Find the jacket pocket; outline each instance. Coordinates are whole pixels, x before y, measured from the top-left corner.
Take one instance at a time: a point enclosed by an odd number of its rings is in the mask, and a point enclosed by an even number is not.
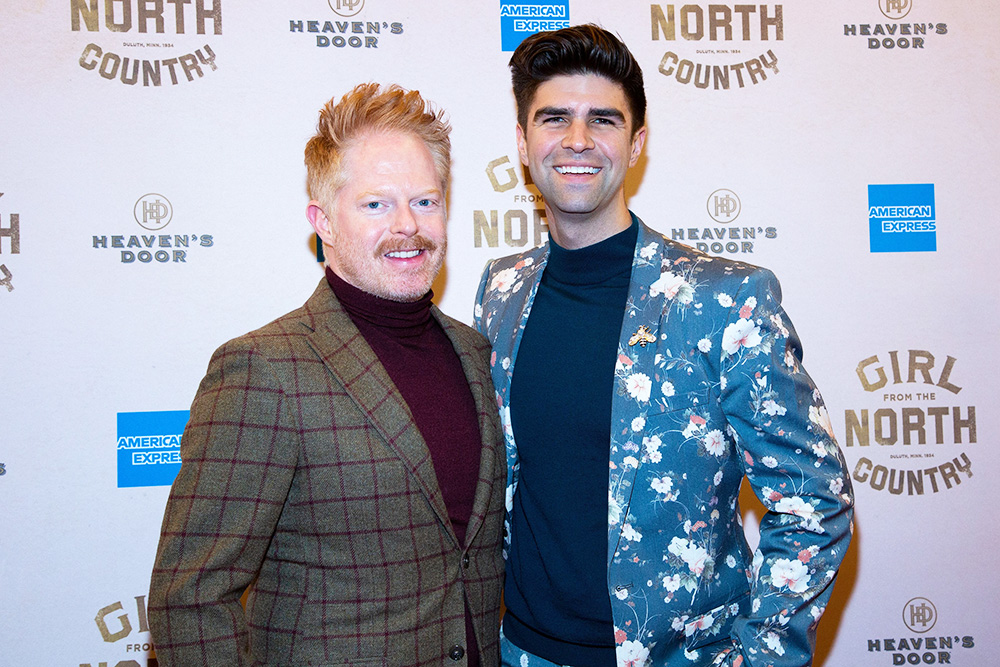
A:
[[[685,428],[692,416],[700,417],[709,415],[713,410],[714,397],[710,389],[703,388],[696,390],[676,394],[650,405],[644,416],[645,422],[643,430],[644,435],[661,435],[665,431],[672,431]]]
[[[734,645],[729,635],[737,614],[730,614],[730,604],[724,604],[713,609],[688,621],[685,625],[685,648],[690,651],[707,647],[719,642],[718,651],[724,650],[727,646],[721,642],[728,642],[730,646]]]
[[[711,395],[711,390],[706,387],[693,390],[680,392],[665,398],[665,405],[661,411],[656,413],[649,413],[646,417],[654,419],[671,415],[675,415],[677,412],[708,406]]]

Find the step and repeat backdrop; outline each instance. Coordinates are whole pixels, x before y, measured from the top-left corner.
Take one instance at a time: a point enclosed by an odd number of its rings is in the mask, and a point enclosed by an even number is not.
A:
[[[819,634],[818,665],[860,667],[945,664],[965,667],[995,665],[1000,651],[997,514],[1000,510],[1000,323],[997,197],[1000,180],[1000,11],[995,4],[929,0],[792,0],[762,4],[502,0],[426,3],[401,0],[35,0],[9,0],[0,6],[0,538],[0,665],[134,667],[156,665],[146,612],[149,575],[189,404],[215,347],[302,304],[323,274],[307,219],[302,152],[323,103],[368,80],[413,87],[448,111],[454,130],[448,261],[434,291],[443,310],[469,323],[478,276],[487,260],[546,242],[545,205],[521,168],[514,141],[515,116],[506,63],[514,46],[530,32],[593,21],[622,36],[643,67],[649,103],[647,151],[626,182],[630,206],[652,228],[712,254],[768,266],[782,279],[784,301],[804,343],[806,365],[823,391],[858,495],[855,541]],[[761,509],[745,494],[750,531]]]

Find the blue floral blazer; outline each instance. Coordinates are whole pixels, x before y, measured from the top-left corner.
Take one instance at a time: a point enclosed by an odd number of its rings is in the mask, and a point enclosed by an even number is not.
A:
[[[850,482],[822,397],[802,366],[800,342],[780,305],[780,286],[773,274],[762,268],[710,256],[665,238],[640,222],[630,285],[618,348],[609,459],[607,584],[612,605],[619,666],[666,666],[793,667],[810,665],[817,623],[830,596],[837,570],[850,541],[853,500]],[[509,392],[519,344],[548,254],[548,245],[489,263],[480,282],[474,324],[492,341],[492,373],[505,434],[508,463],[507,512],[518,484],[517,444],[510,425]],[[759,550],[751,554],[743,533],[738,497],[744,474],[768,511],[761,522]]]

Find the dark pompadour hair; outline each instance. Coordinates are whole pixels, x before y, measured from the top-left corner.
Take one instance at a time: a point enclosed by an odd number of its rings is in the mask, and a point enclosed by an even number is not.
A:
[[[527,115],[537,89],[543,82],[560,75],[593,74],[601,76],[621,85],[630,108],[634,132],[645,124],[646,101],[641,68],[625,44],[610,32],[593,24],[584,24],[553,31],[537,33],[525,39],[514,52],[509,63],[512,75],[512,84],[517,106],[518,123],[525,128],[527,124]]]

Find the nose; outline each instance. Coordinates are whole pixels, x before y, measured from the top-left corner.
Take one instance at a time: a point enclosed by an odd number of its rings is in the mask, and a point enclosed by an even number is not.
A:
[[[398,209],[391,222],[390,229],[391,233],[409,237],[417,233],[418,226],[417,221],[413,211],[407,206],[403,206]]]
[[[585,119],[574,119],[568,126],[565,134],[563,138],[562,146],[575,152],[580,153],[586,150],[594,148],[589,125]]]

